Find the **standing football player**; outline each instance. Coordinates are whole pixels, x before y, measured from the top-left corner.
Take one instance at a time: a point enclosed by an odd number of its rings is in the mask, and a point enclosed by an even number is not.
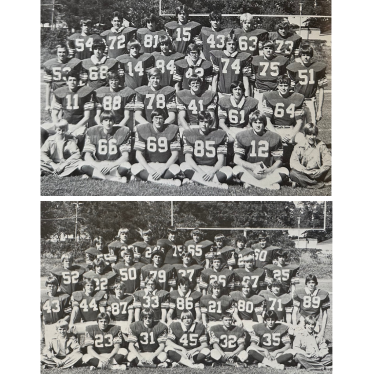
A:
[[[205,254],[209,250],[211,245],[214,243],[210,241],[204,241],[203,239],[206,234],[199,229],[200,228],[196,228],[191,231],[191,235],[192,239],[185,242],[186,251],[192,254],[192,258],[196,261],[198,265],[206,267]],[[203,244],[204,246],[204,253],[203,250]]]
[[[143,229],[137,229],[138,233],[139,233],[143,240],[142,242],[136,242],[131,245],[131,247],[134,251],[134,262],[141,262],[145,264],[151,264],[151,257],[152,253],[156,246],[153,238],[153,234],[151,229],[141,230]]]
[[[239,236],[235,237],[235,251],[237,254],[237,259],[236,268],[242,268],[244,267],[244,263],[243,258],[244,254],[243,251],[246,250],[246,246],[247,240],[246,236],[242,235],[237,235]]]
[[[182,264],[175,264],[175,268],[177,276],[177,282],[179,282],[183,277],[187,277],[190,282],[190,288],[193,290],[199,290],[199,286],[201,271],[204,269],[203,266],[197,264],[196,260],[193,259],[192,252],[188,252],[186,247],[186,251],[181,254]]]
[[[102,291],[108,292],[110,287],[112,286],[115,280],[116,273],[111,270],[104,272],[107,266],[103,258],[99,258],[93,261],[94,269],[87,272],[82,275],[85,280],[93,280],[96,285],[95,292]]]
[[[256,267],[260,268],[264,268],[265,265],[272,264],[274,259],[274,253],[280,249],[279,247],[273,246],[270,244],[270,240],[268,236],[266,234],[262,233],[258,236],[258,242],[252,245],[252,249],[254,250],[255,254],[256,263]]]
[[[182,262],[181,256],[183,252],[183,245],[178,238],[178,233],[177,229],[173,226],[167,228],[168,238],[165,240],[161,239],[161,240],[157,242],[161,242],[165,249],[165,261],[164,259],[165,264],[170,264],[172,265],[181,264]]]
[[[157,30],[159,22],[155,14],[151,13],[143,20],[144,27],[137,30],[136,37],[140,42],[142,46],[141,52],[151,53],[157,50],[159,43],[159,38],[166,35],[166,30]]]

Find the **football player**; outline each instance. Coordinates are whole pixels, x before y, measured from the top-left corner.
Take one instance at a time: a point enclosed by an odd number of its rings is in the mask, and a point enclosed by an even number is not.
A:
[[[151,112],[151,119],[152,123],[141,124],[136,127],[135,142],[136,158],[138,162],[132,166],[131,170],[132,174],[144,181],[148,181],[154,183],[172,185],[177,187],[181,185],[180,179],[174,179],[180,171],[180,167],[176,163],[181,147],[180,142],[179,129],[177,125],[167,124],[165,122],[167,115],[163,109],[157,108]]]
[[[185,242],[186,251],[192,254],[192,258],[196,261],[198,265],[205,267],[206,263],[205,258],[205,253],[209,250],[211,245],[213,245],[213,242],[205,240],[205,242],[203,239],[206,234],[199,229],[200,228],[196,228],[191,231],[191,235],[192,239]],[[204,245],[204,251],[202,250]]]
[[[130,326],[130,332],[128,337],[129,347],[129,353],[127,359],[131,366],[142,366],[154,368],[161,365],[161,367],[168,367],[164,364],[167,358],[167,355],[165,351],[165,346],[167,338],[168,329],[166,325],[159,321],[155,320],[155,313],[152,308],[146,307],[141,313],[140,318],[137,322],[133,322]]]
[[[181,164],[180,168],[188,179],[202,185],[224,189],[228,189],[228,185],[224,183],[232,178],[232,170],[230,166],[224,166],[225,156],[227,152],[227,134],[222,130],[213,130],[214,119],[209,111],[199,111],[197,116],[199,125],[199,129],[188,129],[183,132],[183,144],[184,142],[183,152],[185,156],[185,162]]]
[[[256,263],[256,267],[260,268],[264,268],[265,265],[274,263],[273,262],[273,260],[275,251],[279,250],[280,248],[271,245],[269,239],[269,237],[262,233],[261,233],[258,238],[258,243],[254,244],[253,243],[252,249],[254,250],[255,254]]]
[[[85,251],[85,264],[84,266],[87,272],[88,271],[94,269],[94,266],[93,261],[96,259],[101,257],[102,255],[102,253],[95,247],[91,247],[86,250]]]
[[[251,333],[251,344],[247,350],[250,363],[254,360],[259,362],[258,367],[269,367],[280,370],[284,370],[284,363],[293,358],[293,353],[287,352],[291,347],[291,340],[288,332],[288,328],[285,324],[277,323],[277,314],[273,311],[267,311],[264,315],[264,323],[255,324]]]
[[[162,87],[160,84],[162,74],[160,69],[156,68],[153,68],[148,71],[147,75],[149,83],[136,89],[136,97],[134,107],[135,113],[134,117],[137,124],[146,124],[152,121],[151,116],[152,112],[156,109],[162,109],[167,113],[167,117],[164,121],[165,125],[175,123],[176,117],[175,89],[169,86]]]
[[[123,183],[128,183],[126,178],[131,168],[129,161],[129,154],[131,150],[131,137],[130,130],[126,127],[114,126],[115,114],[111,111],[104,111],[100,116],[100,121],[103,125],[97,125],[88,129],[83,150],[85,163],[81,168],[82,172],[95,179],[116,181]]]
[[[176,90],[179,91],[183,89],[189,89],[189,78],[193,75],[198,75],[202,79],[203,85],[203,89],[211,90],[212,86],[213,74],[213,66],[210,60],[205,60],[200,57],[201,52],[201,48],[196,44],[190,44],[187,49],[185,58],[180,60],[176,61],[173,79],[176,82],[175,85]]]
[[[239,236],[235,237],[235,251],[237,254],[237,262],[235,267],[239,268],[243,268],[244,266],[243,255],[243,251],[247,249],[246,248],[247,238],[243,235],[237,235]]]
[[[192,290],[199,290],[199,286],[201,271],[204,269],[203,266],[197,264],[196,260],[193,259],[192,252],[188,252],[186,247],[186,251],[181,254],[183,264],[175,264],[175,268],[177,275],[177,282],[179,282],[182,277],[187,277],[190,282],[190,286]]]
[[[111,21],[113,27],[110,29],[105,31],[100,34],[104,40],[106,44],[106,49],[108,57],[114,59],[123,54],[126,53],[126,46],[130,39],[134,38],[137,30],[133,27],[122,27],[123,18],[118,11],[114,11],[112,16]]]
[[[182,313],[186,311],[192,312],[193,320],[194,321],[200,322],[201,320],[200,299],[202,295],[199,291],[193,291],[191,282],[188,277],[181,277],[178,281],[178,286],[177,290],[170,292],[170,297],[169,310],[167,316],[167,320],[169,325],[173,320],[182,320]]]
[[[212,259],[216,256],[218,255],[221,259],[221,268],[223,264],[223,259],[221,255],[221,249],[222,251],[225,246],[226,242],[226,240],[225,236],[221,233],[218,234],[214,236],[214,245],[211,246],[209,250],[205,254],[205,256],[207,264],[207,268],[210,268],[212,264]]]
[[[174,321],[170,324],[166,346],[168,357],[172,362],[196,369],[203,369],[206,357],[210,356],[210,352],[207,341],[208,341],[205,326],[201,323],[195,322],[194,317],[191,311],[185,310],[181,312],[180,321]]]
[[[169,264],[174,265],[182,263],[181,255],[183,251],[183,246],[177,238],[178,232],[175,227],[168,227],[167,232],[169,237],[165,240],[160,240],[159,242],[165,249],[165,261],[164,259],[165,264]]]
[[[234,162],[236,165],[233,169],[233,174],[239,178],[244,183],[244,187],[254,186],[265,189],[276,190],[280,190],[280,183],[289,176],[289,171],[284,167],[282,167],[282,139],[280,135],[266,129],[267,117],[257,109],[251,116],[249,120],[250,128],[237,133],[234,145]]]
[[[82,362],[85,364],[92,370],[97,368],[102,369],[113,369],[126,370],[126,366],[122,365],[128,353],[127,349],[121,347],[123,339],[122,334],[121,327],[116,325],[109,324],[110,319],[107,313],[100,313],[97,317],[97,324],[91,325],[86,327],[85,338],[85,346],[87,346],[87,354],[83,355]]]
[[[134,251],[134,260],[135,262],[139,262],[139,261],[145,264],[147,264],[151,263],[151,255],[156,245],[153,239],[153,234],[151,229],[148,229],[144,230],[140,229],[138,231],[143,240],[142,242],[136,242],[131,245],[131,249],[132,247]]]
[[[150,53],[155,52],[159,44],[159,38],[166,35],[166,30],[157,30],[158,26],[158,20],[155,14],[151,13],[150,15],[146,16],[142,23],[146,26],[137,30],[136,37],[140,42],[142,46],[141,51],[142,52]]]
[[[130,246],[128,242],[129,238],[129,229],[124,227],[119,229],[117,237],[118,240],[112,241],[114,242],[109,243],[108,248],[109,252],[107,256],[104,257],[107,262],[108,263],[110,264],[114,271],[115,266],[120,262],[124,263],[123,262],[123,258],[122,251],[126,250]]]
[[[83,278],[87,280],[93,280],[96,285],[95,292],[102,291],[108,292],[114,282],[116,277],[116,273],[112,271],[113,270],[105,272],[107,266],[103,258],[99,258],[93,261],[94,269],[87,272],[83,274]]]
[[[213,71],[215,74],[212,83],[212,90],[217,91],[222,94],[224,93],[229,94],[231,93],[231,83],[234,81],[242,81],[245,89],[244,93],[247,97],[251,95],[251,92],[249,82],[249,78],[251,74],[251,55],[245,52],[238,51],[238,39],[233,30],[231,30],[229,34],[225,36],[224,43],[224,50],[214,50],[210,51],[210,59],[213,65]]]
[[[196,38],[199,34],[201,29],[201,25],[196,22],[188,20],[189,12],[188,8],[184,4],[176,8],[176,13],[177,21],[172,21],[165,24],[165,28],[168,33],[173,40],[175,47],[177,52],[185,54],[187,50],[188,45],[192,43]]]

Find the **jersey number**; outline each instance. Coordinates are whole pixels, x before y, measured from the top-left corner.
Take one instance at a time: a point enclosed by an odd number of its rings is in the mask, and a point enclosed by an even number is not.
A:
[[[144,296],[143,299],[147,302],[143,302],[143,307],[146,308],[150,308],[148,307],[154,308],[158,308],[159,306],[159,297],[157,296]]]
[[[95,335],[95,346],[98,347],[109,347],[113,345],[113,337],[111,334],[108,334],[104,335]]]
[[[147,99],[149,100],[148,102],[147,109],[151,110],[154,109],[153,103],[156,98],[156,108],[165,108],[165,96],[162,94],[154,95],[156,94],[146,94],[146,101]]]
[[[264,140],[260,140],[258,143],[257,152],[256,151],[256,140],[252,140],[251,143],[251,151],[250,156],[252,157],[256,157],[256,156],[260,157],[264,157],[264,158],[268,157],[269,153],[269,144],[268,142]],[[265,255],[266,257],[266,253],[265,251]]]
[[[314,297],[308,296],[304,296],[303,299],[303,307],[308,308],[312,307],[313,308],[319,308],[320,302],[320,298],[317,296],[312,296]]]
[[[182,310],[186,309],[189,310],[193,308],[193,299],[190,297],[184,298],[179,297],[176,301],[177,301],[177,309]]]
[[[158,40],[158,36],[157,34],[153,35],[149,34],[145,34],[144,39],[144,47],[151,48],[151,47],[156,48],[157,46]]]
[[[97,311],[98,309],[97,304],[95,299],[92,299],[89,303],[88,305],[87,300],[88,299],[83,299],[79,305],[81,310],[87,313],[89,308],[93,310],[91,311]]]
[[[218,314],[222,313],[221,302],[222,301],[217,301],[210,300],[208,306],[208,312],[213,313],[218,313]]]
[[[194,152],[195,156],[202,157],[204,156],[204,154],[208,157],[215,157],[216,155],[216,151],[214,147],[215,142],[213,141],[208,141],[196,140],[195,143],[194,148]]]
[[[117,149],[117,140],[115,139],[111,139],[108,141],[105,139],[100,139],[98,143],[98,148],[97,150],[98,154],[103,155],[110,154],[108,155],[113,155],[117,154],[118,150]]]
[[[166,137],[159,137],[158,139],[155,137],[148,137],[147,140],[147,150],[150,152],[155,152],[157,151],[161,153],[169,151],[168,150],[168,142]]]
[[[239,48],[241,51],[245,51],[249,50],[250,51],[254,51],[256,48],[258,39],[256,36],[252,36],[247,38],[246,36],[243,36],[239,37]],[[251,43],[247,43],[247,39],[249,41],[251,41]]]
[[[175,40],[178,41],[189,41],[191,38],[191,28],[179,28],[175,30],[177,31],[176,32],[177,36]]]
[[[121,274],[121,279],[124,281],[130,280],[134,280],[137,278],[136,274],[136,270],[135,268],[131,268],[127,269],[123,268],[119,270],[120,276]]]
[[[148,332],[141,332],[140,335],[140,343],[147,345],[150,344],[155,344],[154,333],[155,332],[146,333]]]
[[[313,84],[315,83],[314,76],[314,70],[312,69],[308,70],[300,70],[298,71],[299,77],[299,81],[300,85],[307,85],[308,83]]]
[[[183,334],[183,335],[180,339],[180,343],[185,346],[197,346],[198,334]]]
[[[144,75],[144,69],[141,61],[137,62],[134,68],[133,69],[133,65],[132,61],[130,61],[127,63],[128,69],[128,74],[132,77],[134,76],[134,72],[137,72],[139,77]]]
[[[237,342],[237,338],[235,335],[231,335],[227,336],[228,335],[222,335],[220,338],[220,346],[223,348],[233,348],[236,346]]]
[[[267,75],[267,71],[270,67],[270,75],[276,77],[279,75],[279,62],[260,62],[260,66],[263,68],[261,72],[260,73],[261,76],[265,76]]]
[[[121,49],[125,48],[126,44],[126,39],[124,35],[119,35],[121,36],[110,36],[108,37],[110,42],[109,49],[113,50],[114,49]],[[117,47],[115,47],[115,44],[117,40]]]
[[[219,49],[224,47],[224,43],[225,37],[224,35],[218,35],[210,34],[208,38],[207,37],[207,42],[209,45],[211,49]]]
[[[59,302],[58,300],[51,300],[53,301],[47,300],[43,307],[43,310],[46,310],[48,314],[49,313],[54,312],[52,313],[57,313],[60,311],[60,307]]]
[[[73,95],[71,94],[66,95],[67,105],[66,104],[66,109],[70,110],[74,110],[79,109],[78,100],[79,98],[77,93]]]
[[[66,81],[66,78],[61,76],[63,75],[61,74],[69,72],[71,69],[70,67],[66,67],[60,68],[62,67],[53,67],[52,70],[53,80],[57,81],[61,81],[62,79]]]
[[[116,110],[120,109],[122,100],[120,96],[113,96],[115,97],[109,96],[105,96],[103,99],[102,105],[105,111],[106,110]]]
[[[166,282],[166,274],[165,270],[161,270],[159,271],[150,271],[150,274],[152,278],[157,278],[159,282],[164,283],[162,282]]]
[[[240,74],[240,61],[239,59],[235,59],[232,63],[230,67],[231,71],[232,69],[236,75]],[[228,58],[221,58],[221,60],[223,63],[222,72],[223,74],[227,74],[228,72],[228,68],[230,61],[230,59]]]
[[[116,316],[117,315],[121,313],[122,314],[126,314],[127,302],[121,302],[119,303],[112,303],[111,306],[111,310],[112,314]],[[121,309],[122,307],[122,311]]]
[[[228,114],[229,120],[231,124],[238,124],[244,122],[244,118],[245,112],[244,110],[237,111],[239,110],[230,109],[228,112]]]
[[[107,66],[103,65],[99,66],[101,67],[94,66],[89,68],[89,79],[92,81],[100,79],[102,80],[106,79],[108,68]]]
[[[278,306],[277,311],[281,311],[283,310],[282,305],[281,299],[271,298],[269,298],[269,301],[272,303],[269,309],[271,310],[275,310],[276,304],[278,304]]]
[[[239,300],[238,301],[238,310],[243,312],[244,311],[248,313],[252,313],[253,311],[253,303],[249,301]]]
[[[278,102],[276,105],[274,112],[274,116],[280,118],[284,117],[285,111],[288,115],[289,113],[290,118],[294,118],[295,114],[295,105],[296,104],[292,103],[288,106],[286,110],[284,110],[284,103]]]
[[[167,70],[171,73],[175,72],[174,71],[174,60],[171,60],[166,64],[165,60],[157,60],[156,63],[156,67],[160,69],[162,73],[164,73],[166,69]]]
[[[65,284],[73,284],[77,283],[79,278],[79,273],[76,271],[74,271],[70,273],[68,272],[62,272],[63,282]]]
[[[268,346],[278,346],[280,343],[280,333],[275,333],[271,334],[269,333],[265,333],[263,336],[263,345]]]
[[[196,115],[198,112],[199,111],[204,111],[203,100],[198,100],[197,102],[194,98],[193,101],[192,99],[188,105],[188,109],[192,112],[191,113]],[[199,105],[199,109],[198,107]]]

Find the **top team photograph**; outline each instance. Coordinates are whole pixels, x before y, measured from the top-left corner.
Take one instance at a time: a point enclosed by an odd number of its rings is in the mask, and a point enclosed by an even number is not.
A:
[[[136,9],[120,8],[105,16],[87,17],[79,12],[73,18],[53,9],[51,25],[41,27],[41,195],[82,196],[149,195],[197,196],[201,195],[230,196],[285,195],[292,196],[331,196],[331,26],[326,28],[326,19],[331,23],[331,17],[318,18],[319,1],[305,1],[309,12],[303,14],[317,14],[316,18],[301,17],[303,2],[297,2],[297,12],[288,17],[287,8],[277,16],[269,4],[269,9],[264,8],[264,17],[253,14],[243,7],[243,13],[225,15],[220,6],[202,15],[197,1],[175,6],[169,9],[174,15],[162,13],[157,1],[146,1],[139,5],[140,18]]]

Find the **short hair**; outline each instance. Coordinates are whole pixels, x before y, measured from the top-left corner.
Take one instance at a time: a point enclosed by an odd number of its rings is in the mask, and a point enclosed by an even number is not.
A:
[[[273,41],[270,40],[266,41],[263,45],[263,50],[265,47],[269,47],[273,49],[274,51],[275,49],[275,45]]]
[[[151,119],[152,121],[155,116],[162,116],[164,120],[168,117],[167,116],[165,110],[161,108],[157,108],[155,109],[151,112]]]
[[[108,71],[107,74],[107,82],[109,82],[109,80],[114,79],[118,80],[119,82],[120,78],[118,72],[114,71]]]
[[[74,70],[71,70],[64,74],[64,75],[67,81],[70,78],[68,77],[73,77],[78,81],[80,80],[80,76],[79,72]]]
[[[217,11],[212,11],[209,15],[209,21],[213,21],[214,20],[218,21],[222,21],[222,13]]]
[[[66,49],[64,50],[68,53],[69,50],[67,45],[63,44],[59,44],[54,48],[56,48],[56,52],[57,54],[57,50],[60,48]]]
[[[106,48],[105,42],[101,39],[95,39],[92,44],[92,50],[96,49],[94,48],[99,48],[103,50],[104,52]]]
[[[224,318],[228,318],[233,319],[233,317],[231,313],[229,312],[226,312],[222,313],[221,319],[223,320]]]
[[[141,47],[141,43],[137,40],[134,38],[132,38],[127,44],[127,46],[126,46],[128,50],[132,49],[130,48],[136,46],[139,50]]]
[[[113,111],[109,110],[107,110],[103,111],[100,115],[100,120],[101,122],[108,119],[114,121],[115,119],[115,113],[114,115]]]
[[[237,244],[238,241],[246,243],[247,242],[247,238],[243,235],[240,235],[236,236],[235,240],[235,244]]]
[[[182,258],[187,257],[188,257],[192,259],[192,253],[187,251],[183,251],[181,255]]]
[[[153,68],[151,68],[147,73],[147,75],[148,79],[153,76],[157,76],[162,77],[162,72],[159,68],[155,67]]]
[[[300,45],[299,50],[299,56],[300,58],[302,54],[306,54],[311,56],[312,58],[314,53],[313,47],[306,43],[304,43]]]
[[[108,314],[106,313],[99,313],[97,316],[96,321],[98,321],[102,319],[105,319],[108,323],[110,322],[110,318]]]
[[[149,316],[153,318],[154,320],[155,316],[155,313],[153,309],[151,308],[145,308],[141,311],[140,316],[140,320],[143,320],[145,316]]]
[[[219,288],[222,293],[223,286],[222,283],[215,281],[214,281],[210,283],[208,287],[207,292],[208,294],[212,294],[213,287],[214,288]]]
[[[57,128],[66,127],[68,127],[69,124],[67,120],[63,118],[62,118],[60,119],[59,119],[56,125]]]
[[[159,284],[155,277],[151,276],[147,276],[144,281],[144,284],[147,285],[147,283],[152,282],[155,286],[156,289],[160,289]]]
[[[191,236],[196,235],[204,236],[205,235],[203,231],[202,231],[198,228],[194,228],[191,232]]]
[[[93,263],[94,267],[98,267],[98,266],[102,265],[106,266],[105,260],[102,258],[98,258],[94,260]]]
[[[160,256],[164,261],[165,256],[164,252],[162,250],[156,249],[158,250],[154,250],[151,254],[151,259],[152,261],[155,255],[156,255]]]
[[[252,284],[250,280],[248,279],[243,279],[242,283],[241,281],[241,285],[242,289],[244,287],[250,287],[248,288],[252,289]]]
[[[319,133],[318,127],[313,123],[308,123],[304,125],[304,127],[303,131],[305,135],[314,135],[318,136],[318,131]]]
[[[182,320],[187,317],[188,318],[193,320],[195,319],[192,312],[190,310],[184,309],[181,314],[180,319]]]
[[[59,328],[64,327],[68,327],[69,325],[69,324],[66,320],[62,319],[56,322],[58,323],[55,324],[56,328],[56,330]]]
[[[217,255],[213,255],[212,262],[212,264],[215,260],[219,260],[222,264],[223,260],[223,259],[221,255],[215,254]]]
[[[308,274],[305,279],[305,286],[309,281],[313,281],[317,284],[315,285],[318,285],[318,282],[317,277],[313,274]]]
[[[149,22],[155,22],[156,24],[158,23],[158,19],[156,15],[153,13],[152,13],[148,15],[143,19],[143,23],[145,24]]]
[[[74,257],[72,253],[73,252],[68,252],[64,254],[63,254],[61,258],[61,262],[63,262],[65,258],[69,260],[72,259],[74,259]]]
[[[82,25],[80,26],[87,25],[91,26],[92,24],[92,23],[91,19],[83,19],[80,21],[80,25]]]
[[[132,248],[127,247],[123,246],[123,247],[121,247],[121,251],[120,252],[122,257],[124,257],[126,255],[132,255],[130,256],[134,257],[134,252]],[[122,249],[123,248],[125,249],[122,250]]]
[[[274,287],[278,287],[282,288],[283,286],[282,282],[278,279],[274,279],[276,278],[272,279],[269,285],[269,288],[272,289]]]
[[[206,121],[210,124],[212,124],[214,120],[210,112],[206,111],[199,111],[198,114],[198,121]]]
[[[185,5],[181,5],[175,8],[177,9],[175,11],[177,17],[180,13],[185,13],[188,17],[189,13],[189,10],[187,6]]]
[[[216,235],[215,234],[214,241],[220,240],[220,241],[222,240],[223,241],[225,240],[225,236],[221,233]]]
[[[291,81],[290,77],[286,74],[284,74],[279,76],[278,75],[277,81],[277,85],[282,84],[286,84],[290,86],[291,86]]]
[[[198,45],[194,43],[190,43],[192,44],[189,44],[186,50],[186,55],[187,55],[191,52],[196,52],[200,53],[201,51],[201,47]]]
[[[279,28],[289,29],[290,27],[290,23],[287,21],[284,20],[280,22],[276,25],[276,29],[278,32]]]
[[[85,279],[87,280],[83,280],[83,287],[85,287],[85,286],[90,284],[94,286],[96,286],[96,284],[94,280],[95,279]]]
[[[197,81],[198,83],[199,81],[201,85],[203,82],[202,78],[196,74],[192,74],[189,78],[188,81],[188,85],[189,85],[193,82]]]
[[[264,313],[263,320],[266,321],[268,319],[272,319],[276,321],[278,320],[278,318],[277,313],[273,310],[269,310]]]
[[[239,42],[238,38],[235,33],[234,30],[232,30],[225,36],[224,43],[225,47],[226,45],[229,41],[233,41],[235,44],[237,48],[239,43]]]
[[[129,234],[129,232],[130,232],[128,228],[125,228],[123,227],[119,229],[117,236],[119,237],[122,232],[125,232]]]
[[[118,282],[116,282],[113,287],[113,289],[120,288],[124,290],[126,290],[126,284],[124,282],[120,281]]]
[[[171,51],[174,51],[174,47],[173,43],[171,39],[168,35],[160,35],[158,39],[157,46],[158,49],[160,49],[161,43],[165,43],[169,45]]]
[[[58,288],[59,282],[58,284],[58,279],[54,276],[50,276],[46,279],[45,283],[45,287],[46,286],[50,284],[56,285]]]
[[[317,319],[312,315],[308,315],[308,316],[304,318],[304,327],[307,323],[308,324],[316,325],[317,323]]]
[[[102,242],[104,242],[104,240],[102,236],[96,236],[93,241],[94,246],[95,245],[101,241]]]
[[[240,19],[240,24],[243,24],[245,20],[253,21],[254,17],[249,13],[244,13],[240,16],[239,21]]]
[[[281,257],[286,257],[288,256],[287,252],[282,250],[278,250],[278,252],[277,250],[274,257],[276,258]]]
[[[237,81],[233,81],[230,86],[230,93],[232,93],[234,88],[235,88],[239,87],[243,92],[243,94],[245,90],[244,83],[241,81],[235,80]]]
[[[186,285],[186,283],[189,287],[191,284],[191,282],[189,278],[187,277],[181,277],[178,281],[177,285],[179,286],[180,285]]]
[[[112,20],[116,17],[117,17],[121,20],[123,20],[123,16],[117,11],[114,11],[112,15],[111,20]]]

